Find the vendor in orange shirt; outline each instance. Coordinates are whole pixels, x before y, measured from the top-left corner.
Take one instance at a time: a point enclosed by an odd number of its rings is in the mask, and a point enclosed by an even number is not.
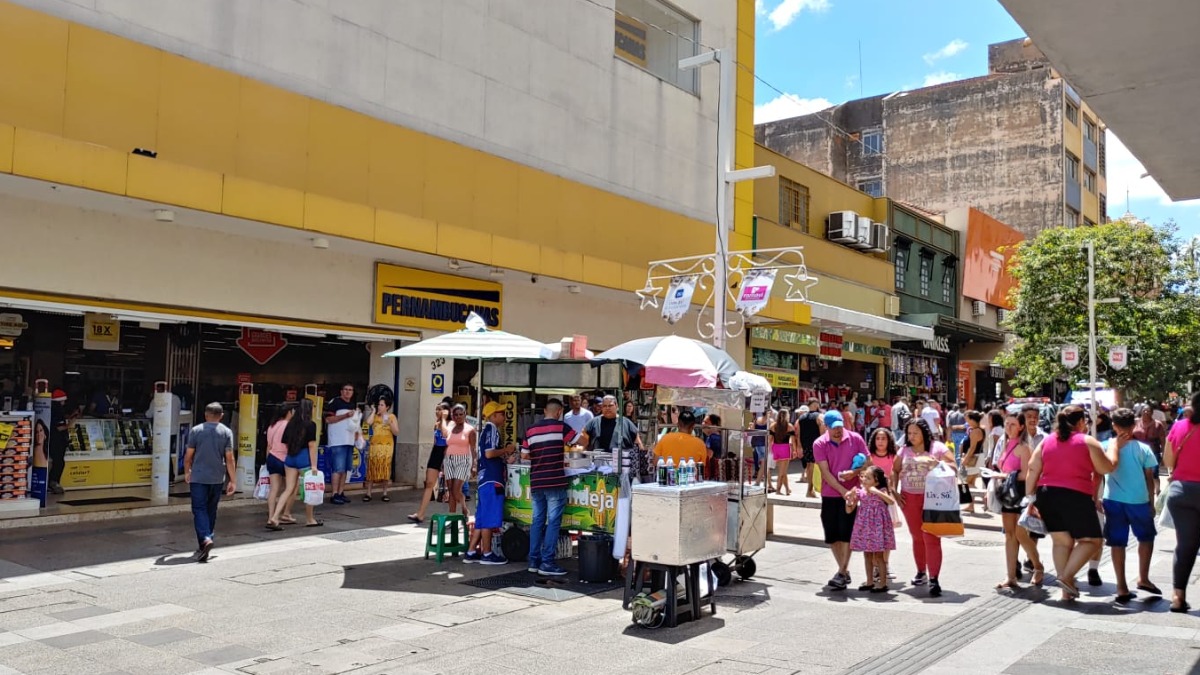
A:
[[[654,447],[655,463],[659,457],[664,460],[673,459],[676,467],[690,459],[694,460],[697,465],[703,465],[707,457],[708,451],[704,442],[693,433],[696,422],[694,411],[685,408],[678,413],[678,431],[665,434]]]

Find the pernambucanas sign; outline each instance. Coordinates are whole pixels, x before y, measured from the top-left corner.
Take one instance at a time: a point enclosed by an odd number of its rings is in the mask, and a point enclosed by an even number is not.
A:
[[[494,330],[502,327],[502,286],[497,283],[377,262],[375,274],[374,322],[383,325],[453,331],[461,329],[469,314],[475,312]]]

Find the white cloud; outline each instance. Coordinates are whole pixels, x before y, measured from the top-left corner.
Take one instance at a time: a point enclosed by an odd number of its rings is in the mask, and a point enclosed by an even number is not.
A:
[[[939,71],[925,76],[922,86],[927,87],[952,82],[963,78],[961,74],[944,71]]]
[[[845,77],[844,86],[847,89],[852,89],[858,86],[858,75],[850,75]]]
[[[768,13],[768,17],[775,30],[780,30],[791,24],[802,11],[819,12],[828,10],[830,6],[829,0],[784,0]]]
[[[765,7],[764,0],[755,0],[755,14],[761,16],[765,16],[767,12]]]
[[[1200,206],[1200,200],[1173,202],[1152,176],[1143,177],[1146,173],[1144,166],[1127,148],[1113,132],[1106,130],[1106,168],[1108,208],[1110,218],[1116,218],[1125,212],[1127,191],[1129,201],[1152,200],[1160,206],[1187,207]]]
[[[962,52],[969,46],[967,42],[956,38],[940,49],[934,52],[925,54],[923,58],[927,64],[932,65],[937,61],[946,58],[952,57]]]
[[[804,115],[831,107],[832,103],[825,98],[805,99],[788,94],[778,96],[778,97],[761,105],[756,105],[754,111],[754,123],[759,124]]]

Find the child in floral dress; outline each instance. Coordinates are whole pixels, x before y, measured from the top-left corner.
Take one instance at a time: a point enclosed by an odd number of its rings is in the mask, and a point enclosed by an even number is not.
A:
[[[864,553],[868,582],[858,590],[880,593],[887,593],[887,563],[885,552],[896,549],[894,527],[888,507],[895,501],[887,492],[887,480],[883,470],[877,466],[867,465],[860,473],[861,485],[847,494],[847,513],[857,511],[850,543],[851,550]]]

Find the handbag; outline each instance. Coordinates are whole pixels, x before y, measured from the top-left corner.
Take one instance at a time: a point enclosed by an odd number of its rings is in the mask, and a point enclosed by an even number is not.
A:
[[[1029,532],[1045,536],[1047,534],[1046,527],[1043,520],[1038,516],[1033,514],[1033,507],[1031,504],[1022,514],[1018,521],[1018,526],[1025,528]]]
[[[894,502],[888,505],[888,510],[893,524],[893,528],[898,529],[901,527],[901,513],[897,504]]]
[[[958,491],[959,505],[965,505],[973,503],[973,496],[969,486],[962,482],[959,482],[957,487]]]
[[[988,512],[995,513],[1002,513],[1002,503],[998,494],[999,485],[997,481],[989,481],[985,499],[985,507]]]
[[[998,489],[997,495],[1002,506],[1009,509],[1018,508],[1023,498],[1019,485],[1020,481],[1018,477],[1019,472],[1013,470],[1004,480],[1002,484]]]

